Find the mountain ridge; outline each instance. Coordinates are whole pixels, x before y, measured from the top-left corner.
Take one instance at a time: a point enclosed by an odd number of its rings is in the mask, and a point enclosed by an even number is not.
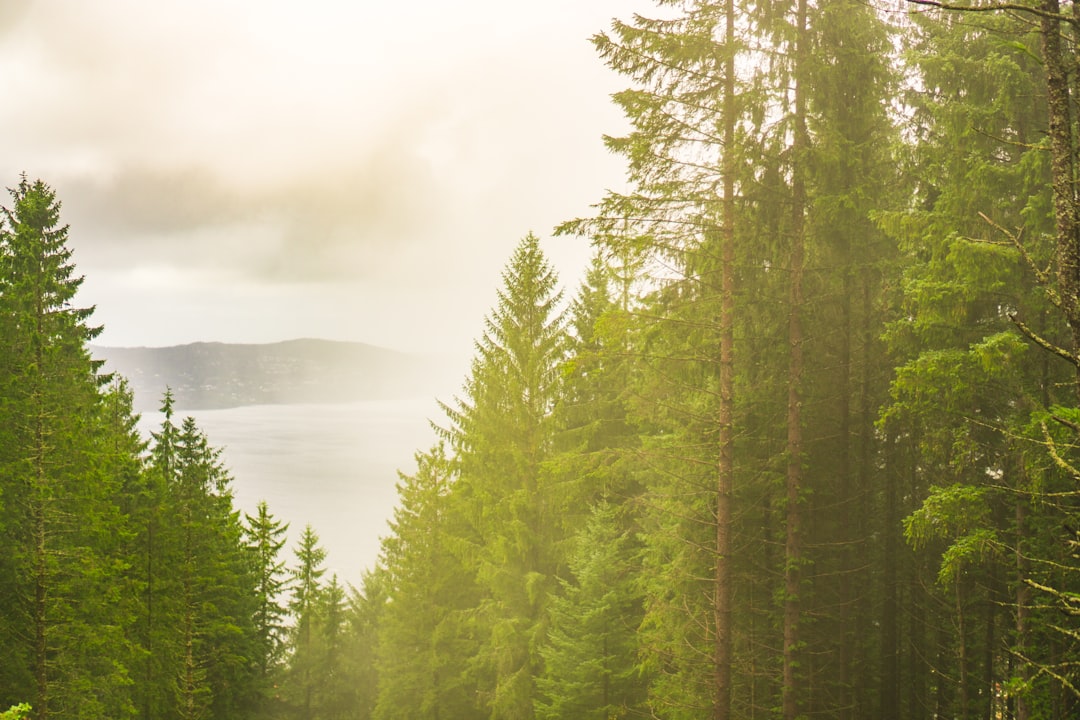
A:
[[[127,379],[135,395],[135,410],[157,410],[166,387],[172,389],[176,409],[218,409],[260,404],[335,403],[415,397],[424,387],[435,387],[441,365],[433,357],[402,352],[365,343],[311,338],[300,338],[267,343],[235,343],[207,341],[160,347],[140,346],[134,347],[90,346],[92,356],[105,362],[104,371],[117,373]]]

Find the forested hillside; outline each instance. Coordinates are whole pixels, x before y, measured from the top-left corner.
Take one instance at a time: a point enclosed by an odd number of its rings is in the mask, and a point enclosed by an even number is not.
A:
[[[52,189],[24,177],[10,195],[0,240],[0,535],[6,550],[0,557],[0,704],[31,703],[33,718],[374,718],[378,720],[693,718],[1067,719],[1080,715],[1080,201],[1077,191],[1080,6],[1045,0],[1002,5],[800,0],[788,2],[660,2],[654,17],[622,18],[593,39],[600,56],[627,84],[614,98],[629,120],[628,132],[605,141],[627,163],[628,189],[600,195],[594,213],[557,229],[596,248],[581,287],[563,290],[535,235],[525,235],[509,259],[460,395],[445,400],[432,445],[399,480],[400,501],[376,565],[356,590],[327,577],[317,533],[306,528],[291,569],[280,559],[284,529],[264,505],[253,518],[232,508],[228,474],[208,438],[163,396],[164,423],[149,439],[137,436],[126,383],[104,376],[87,349],[97,330],[75,297],[79,285]]]

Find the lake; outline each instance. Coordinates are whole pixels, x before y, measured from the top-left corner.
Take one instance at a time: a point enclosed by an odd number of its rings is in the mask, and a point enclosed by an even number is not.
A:
[[[260,500],[266,500],[273,516],[290,524],[287,562],[293,564],[291,549],[306,524],[312,524],[328,553],[326,579],[336,572],[340,579],[359,587],[362,571],[372,567],[378,558],[380,538],[388,533],[388,522],[396,505],[397,470],[411,472],[415,469],[414,452],[429,449],[436,439],[427,419],[443,418],[433,397],[402,400],[310,405],[265,405],[212,410],[177,411],[178,418],[192,415],[213,446],[223,448],[222,458],[232,474],[236,506],[251,514]],[[161,413],[144,413],[140,426],[146,436],[160,425]]]

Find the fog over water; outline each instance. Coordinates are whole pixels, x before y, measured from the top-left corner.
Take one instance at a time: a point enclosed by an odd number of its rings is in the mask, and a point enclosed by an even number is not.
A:
[[[435,437],[427,418],[439,418],[435,397],[418,397],[402,400],[361,402],[331,405],[269,405],[210,410],[178,411],[177,419],[192,415],[215,447],[223,448],[222,460],[232,472],[236,506],[244,512],[253,512],[259,500],[266,500],[276,518],[290,523],[288,563],[292,564],[292,546],[308,522],[316,529],[328,554],[326,578],[336,571],[340,578],[358,586],[363,570],[376,564],[380,537],[388,533],[387,522],[396,503],[397,470],[411,472],[415,467],[414,452],[430,447]],[[146,436],[161,424],[161,413],[143,413],[140,426]]]

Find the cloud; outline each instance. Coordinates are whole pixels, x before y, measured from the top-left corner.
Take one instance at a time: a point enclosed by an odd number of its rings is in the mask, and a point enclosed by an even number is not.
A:
[[[417,155],[408,122],[379,136],[365,138],[344,158],[319,170],[304,169],[271,182],[245,183],[241,179],[226,177],[205,163],[177,168],[137,165],[123,166],[107,174],[77,175],[56,182],[80,255],[90,263],[113,267],[160,261],[193,267],[231,264],[239,275],[275,282],[312,282],[354,279],[381,272],[379,262],[390,263],[437,232],[447,213],[445,178],[436,178],[429,161]]]
[[[142,0],[36,0],[15,13],[6,1],[0,14],[0,76],[5,77],[5,102],[0,105],[0,136],[8,141],[0,158],[0,185],[11,185],[22,170],[53,184],[62,200],[79,269],[114,325],[136,340],[150,306],[171,318],[160,330],[167,334],[186,324],[189,338],[213,334],[203,325],[220,324],[219,338],[255,331],[255,317],[266,315],[264,334],[283,336],[323,332],[284,329],[283,318],[300,328],[308,316],[362,322],[351,336],[363,340],[378,326],[403,336],[426,321],[421,333],[451,334],[454,322],[478,323],[492,302],[500,271],[517,241],[529,230],[544,236],[558,221],[583,213],[621,171],[600,145],[599,134],[616,129],[620,114],[606,100],[609,78],[584,39],[606,23],[606,5],[628,13],[627,0],[554,0],[550,5],[514,6],[495,0],[470,0],[460,6],[421,0],[413,6],[318,1],[302,9],[284,0],[227,3],[197,0],[174,6]],[[588,250],[574,246],[568,265],[582,262]]]
[[[6,0],[0,4],[0,38],[3,38],[13,31],[18,26],[25,16],[30,7],[30,0]]]

